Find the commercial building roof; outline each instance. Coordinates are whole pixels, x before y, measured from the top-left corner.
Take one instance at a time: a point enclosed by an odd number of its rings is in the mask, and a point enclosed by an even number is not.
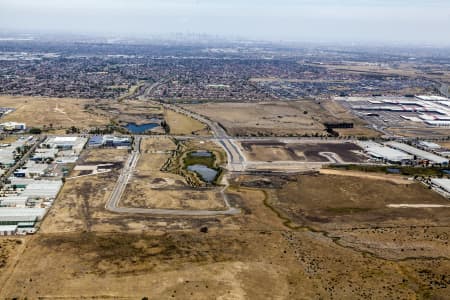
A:
[[[449,160],[448,159],[434,154],[414,147],[406,144],[393,141],[392,141],[385,143],[385,144],[393,148],[403,151],[412,155],[414,155],[422,159],[424,159],[436,164],[448,164]]]
[[[426,124],[431,126],[444,127],[450,127],[450,121],[446,121],[432,120],[428,120],[424,122],[426,123]]]
[[[441,147],[441,146],[435,143],[424,141],[420,141],[419,143],[420,145],[429,149],[440,149]]]
[[[79,137],[73,136],[58,136],[60,137],[55,137],[53,138],[53,142],[58,143],[65,142],[63,143],[68,142],[76,142],[78,138]]]
[[[0,225],[0,232],[16,232],[18,227],[17,225]]]
[[[415,97],[421,100],[428,101],[443,101],[448,100],[447,98],[439,96],[430,96],[424,95],[420,95]]]
[[[434,178],[436,179],[431,179],[432,183],[450,193],[450,179],[444,179]]]
[[[35,182],[27,185],[23,192],[19,194],[21,195],[19,196],[24,196],[32,198],[34,197],[38,197],[51,198],[56,197],[59,192],[59,191],[62,186],[62,182],[60,181],[52,181],[45,183],[39,183],[39,181]]]
[[[0,197],[0,206],[7,207],[25,207],[28,200],[28,197],[20,196],[10,196],[6,197]]]
[[[412,160],[413,156],[406,153],[383,145],[375,142],[370,142],[362,141],[358,143],[369,155],[377,158],[384,159],[391,162],[399,162],[407,160]]]
[[[46,208],[11,208],[0,208],[0,222],[10,221],[17,222],[31,222],[42,219],[46,212]]]

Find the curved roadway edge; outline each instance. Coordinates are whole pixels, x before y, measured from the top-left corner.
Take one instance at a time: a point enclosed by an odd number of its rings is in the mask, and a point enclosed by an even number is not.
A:
[[[140,214],[157,215],[188,216],[209,216],[232,215],[240,214],[240,209],[232,207],[229,202],[228,196],[225,191],[228,187],[228,183],[226,178],[224,178],[225,185],[220,192],[223,198],[224,203],[227,208],[226,210],[187,210],[165,209],[157,209],[135,208],[119,207],[119,203],[125,191],[127,185],[139,160],[140,154],[140,144],[141,138],[136,136],[134,149],[127,161],[120,175],[108,201],[105,206],[106,210],[116,213]]]

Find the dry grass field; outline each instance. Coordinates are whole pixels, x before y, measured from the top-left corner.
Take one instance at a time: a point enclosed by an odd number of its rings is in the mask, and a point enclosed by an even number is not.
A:
[[[88,197],[83,207],[81,199],[62,195],[43,224],[43,229],[48,229],[54,218],[58,219],[64,204],[81,213],[65,215],[66,219],[86,223],[88,212],[92,217],[92,226],[78,226],[76,222],[66,222],[66,229],[42,230],[34,236],[25,238],[25,251],[11,260],[8,276],[0,282],[0,298],[39,298],[168,299],[363,299],[445,299],[449,293],[450,270],[447,226],[442,212],[403,210],[393,214],[385,214],[384,205],[393,201],[410,202],[414,193],[424,194],[423,201],[437,203],[443,199],[418,186],[394,185],[380,181],[371,181],[377,189],[368,191],[368,182],[355,183],[353,179],[324,176],[314,177],[275,177],[281,184],[278,189],[257,190],[235,185],[252,179],[248,176],[239,176],[233,183],[234,187],[230,192],[231,202],[244,210],[241,215],[228,217],[194,218],[145,217],[109,214],[102,212],[104,191]],[[371,208],[378,217],[374,219],[358,208]],[[95,186],[108,187],[109,178],[98,178],[103,182],[94,182]],[[328,218],[329,225],[323,220],[314,219],[315,215]],[[342,226],[345,218],[350,219],[351,227]],[[208,233],[200,233],[201,226],[208,226]],[[395,194],[386,196],[379,189]],[[304,221],[307,226],[295,227]],[[376,197],[383,195],[379,204]],[[391,217],[398,226],[391,224]],[[308,226],[318,226],[314,230]]]
[[[450,142],[438,142],[439,145],[445,148],[450,149]]]
[[[321,103],[319,104],[313,101],[307,100],[300,101],[259,103],[210,103],[195,105],[186,105],[188,109],[208,117],[224,126],[231,135],[243,136],[252,135],[280,136],[299,135],[326,135],[323,123],[331,121],[344,121],[355,122],[356,128],[347,133],[344,129],[340,134],[345,135],[359,134],[372,136],[377,134],[377,133],[365,128],[363,122],[350,115],[340,112],[334,116],[335,112],[330,110]]]
[[[187,116],[183,114],[178,113],[171,110],[165,110],[165,118],[170,128],[170,133],[174,135],[189,135],[193,134],[202,136],[206,136],[210,135],[205,125],[198,121]]]
[[[435,225],[446,221],[450,222],[448,218],[450,209],[414,209],[410,208],[400,209],[387,208],[388,204],[448,204],[448,200],[436,193],[417,183],[413,184],[397,184],[383,180],[373,180],[361,177],[357,180],[353,177],[330,175],[319,175],[317,176],[299,176],[296,181],[288,183],[276,193],[277,204],[284,211],[289,212],[298,224],[317,228],[342,227],[348,228],[376,224],[380,226],[384,224],[395,225],[403,224],[414,225],[423,225],[425,220],[430,225]]]
[[[102,100],[97,100],[89,104],[86,108],[91,113],[105,117],[112,120],[117,123],[122,124],[131,123],[135,123],[139,125],[147,123],[152,119],[162,119],[164,116],[164,112],[161,106],[151,102],[135,100],[124,100],[120,101]]]
[[[0,96],[0,107],[4,107],[15,108],[16,110],[1,119],[1,122],[13,121],[26,123],[28,127],[51,128],[55,130],[66,129],[72,126],[80,128],[87,128],[106,125],[110,123],[109,118],[91,113],[85,110],[85,105],[92,103],[94,100],[61,98],[48,98],[26,97]]]

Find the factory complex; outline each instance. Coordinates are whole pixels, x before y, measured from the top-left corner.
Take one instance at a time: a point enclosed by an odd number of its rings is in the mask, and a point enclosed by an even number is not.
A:
[[[380,161],[397,164],[420,164],[427,163],[425,164],[447,166],[449,163],[449,158],[437,154],[441,148],[437,144],[431,143],[423,144],[423,142],[413,146],[405,143],[394,141],[390,141],[382,143],[371,141],[359,141],[358,144],[366,153],[374,159]],[[427,150],[419,148],[421,146],[427,149]],[[427,147],[427,145],[431,145],[432,147]],[[437,145],[440,148],[436,148]]]
[[[2,169],[4,179],[0,192],[0,235],[25,234],[36,232],[36,226],[43,218],[53,203],[63,185],[63,177],[67,175],[73,166],[87,142],[87,138],[81,137],[50,137],[42,141],[30,137],[26,139],[21,137],[13,143],[0,148],[0,165]]]
[[[431,182],[434,186],[438,188],[448,196],[450,196],[450,179],[442,178],[433,178],[432,180],[431,178]]]
[[[108,147],[125,148],[127,149],[131,147],[132,143],[132,138],[130,137],[122,137],[110,135],[105,135],[103,136],[99,135],[95,135],[97,136],[93,136],[89,139],[88,146],[88,147],[92,148],[101,147]]]
[[[391,121],[397,117],[406,121],[422,124],[431,127],[450,127],[450,99],[439,96],[417,96],[413,97],[359,97],[337,98],[336,100],[345,101],[346,105],[358,115],[369,117],[379,117],[387,121]]]

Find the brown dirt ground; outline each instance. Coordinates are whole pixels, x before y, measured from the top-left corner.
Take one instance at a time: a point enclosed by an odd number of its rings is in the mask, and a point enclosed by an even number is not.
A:
[[[48,127],[52,124],[55,130],[68,128],[74,126],[81,128],[86,128],[110,124],[109,118],[97,115],[89,112],[84,109],[85,105],[93,102],[93,100],[80,99],[58,98],[21,97],[5,96],[0,96],[0,106],[15,108],[15,111],[2,118],[2,122],[13,121],[26,123],[28,127],[38,127],[42,128],[44,125]]]

